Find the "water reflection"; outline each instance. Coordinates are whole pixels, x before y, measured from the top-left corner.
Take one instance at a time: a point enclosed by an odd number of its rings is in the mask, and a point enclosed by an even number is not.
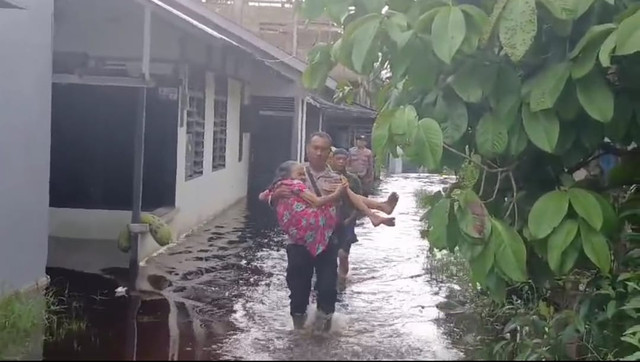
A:
[[[443,300],[438,290],[428,283],[424,268],[427,246],[419,236],[419,213],[415,208],[414,192],[419,189],[439,189],[444,181],[439,176],[421,175],[399,175],[387,179],[381,186],[381,195],[397,190],[401,197],[396,212],[398,223],[396,228],[374,227],[362,222],[357,231],[361,241],[352,247],[351,258],[352,270],[345,289],[340,293],[333,331],[330,335],[321,337],[293,331],[288,312],[288,293],[285,283],[286,256],[283,250],[285,239],[273,226],[273,219],[262,212],[248,213],[243,207],[229,211],[183,242],[140,267],[139,284],[141,303],[137,319],[136,359],[191,360],[234,359],[284,360],[299,359],[408,359],[412,360],[457,359],[460,355],[443,336],[435,322],[438,313],[434,305]],[[103,297],[85,307],[89,322],[88,330],[75,337],[74,341],[48,342],[45,348],[45,359],[132,359],[126,352],[128,319],[126,314],[132,300],[112,295],[118,282],[103,280],[95,283],[92,293],[101,292]]]

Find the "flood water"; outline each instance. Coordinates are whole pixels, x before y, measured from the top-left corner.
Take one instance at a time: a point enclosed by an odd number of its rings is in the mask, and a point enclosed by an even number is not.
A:
[[[420,237],[420,211],[416,209],[414,194],[418,189],[439,190],[445,181],[439,176],[411,174],[388,177],[380,186],[380,198],[395,190],[401,197],[395,212],[397,227],[374,227],[362,220],[356,231],[360,240],[351,249],[351,272],[340,292],[332,331],[326,335],[313,335],[305,331],[294,331],[288,312],[288,292],[285,281],[286,257],[284,249],[286,241],[273,225],[273,219],[263,212],[249,212],[245,207],[236,207],[203,227],[184,241],[147,262],[140,270],[140,278],[145,281],[136,324],[127,314],[133,302],[127,297],[115,297],[114,291],[126,277],[125,272],[112,269],[114,280],[51,269],[52,285],[63,289],[68,300],[78,300],[76,315],[86,320],[86,326],[79,331],[45,343],[44,359],[132,359],[135,352],[135,359],[204,360],[230,359],[243,360],[332,360],[342,359],[371,360],[450,360],[462,358],[461,354],[446,337],[436,321],[441,317],[435,305],[445,299],[440,288],[434,285],[425,269],[429,246]]]

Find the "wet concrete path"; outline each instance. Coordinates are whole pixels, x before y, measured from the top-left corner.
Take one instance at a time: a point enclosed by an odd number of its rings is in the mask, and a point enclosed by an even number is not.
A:
[[[234,208],[205,226],[186,240],[147,262],[141,269],[141,278],[147,281],[143,301],[138,315],[136,353],[138,359],[210,360],[214,359],[303,360],[371,359],[420,360],[457,359],[463,357],[444,336],[436,322],[439,315],[435,305],[444,299],[439,289],[431,283],[425,269],[429,248],[419,235],[420,223],[414,195],[416,190],[423,189],[434,191],[442,187],[442,178],[429,175],[400,175],[387,178],[381,185],[380,194],[385,195],[392,191],[400,193],[400,201],[396,210],[397,226],[374,228],[362,221],[357,231],[360,241],[353,245],[351,253],[351,273],[344,288],[339,295],[333,331],[327,336],[315,336],[294,331],[288,313],[288,293],[285,282],[286,255],[283,248],[286,241],[273,225],[269,215],[250,213],[243,207]],[[76,338],[73,346],[66,340],[45,344],[45,359],[71,358],[130,359],[132,351],[125,348],[132,338],[126,331],[132,325],[126,321],[127,298],[113,296],[114,284],[103,287],[103,296],[89,307],[88,331]],[[95,337],[88,338],[90,331],[94,331]]]

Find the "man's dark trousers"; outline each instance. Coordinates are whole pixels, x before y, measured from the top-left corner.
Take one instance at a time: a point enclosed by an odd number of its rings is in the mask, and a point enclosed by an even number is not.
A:
[[[289,244],[286,249],[288,262],[286,279],[288,287],[290,291],[290,311],[291,315],[300,315],[306,313],[310,295],[313,273],[316,272],[317,304],[318,309],[326,314],[331,314],[335,312],[335,306],[337,298],[337,259],[338,247],[335,238],[332,237],[325,250],[314,258],[304,245]]]

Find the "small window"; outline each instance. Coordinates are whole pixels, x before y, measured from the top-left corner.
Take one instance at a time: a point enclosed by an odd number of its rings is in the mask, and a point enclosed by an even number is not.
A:
[[[186,181],[203,175],[204,165],[205,113],[205,76],[203,71],[190,71],[187,87],[187,97],[188,101],[187,110],[187,135],[186,150],[185,175]]]
[[[216,171],[226,167],[226,151],[227,129],[227,115],[228,93],[228,81],[226,77],[216,76],[215,81],[214,121],[213,140],[212,170]]]

